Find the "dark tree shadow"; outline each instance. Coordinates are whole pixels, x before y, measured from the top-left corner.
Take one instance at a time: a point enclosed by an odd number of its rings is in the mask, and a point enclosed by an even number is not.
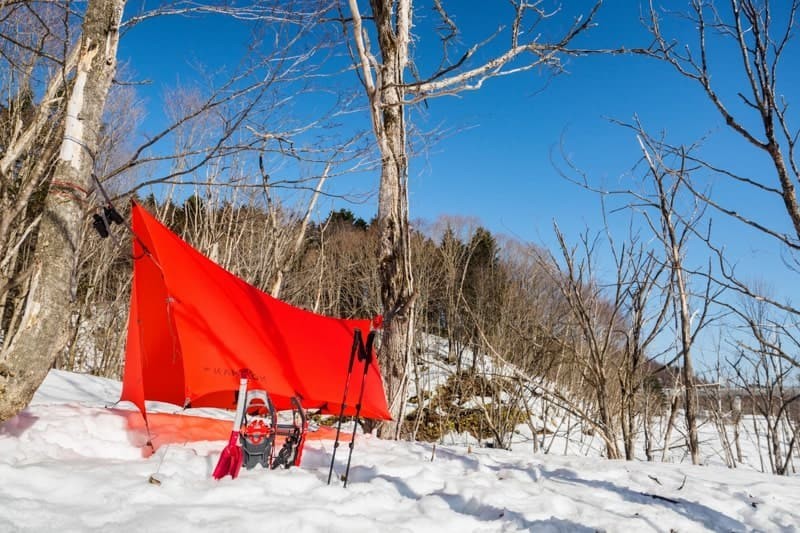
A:
[[[485,469],[497,471],[508,468],[523,469],[533,482],[540,482],[542,478],[556,482],[587,486],[593,489],[615,493],[625,500],[645,507],[656,506],[666,508],[712,531],[747,531],[745,524],[708,506],[669,494],[664,496],[674,501],[669,501],[607,481],[586,479],[574,471],[563,468],[548,470],[542,465],[532,465],[528,468],[506,465],[482,465]],[[443,499],[454,512],[471,516],[479,520],[509,522],[517,527],[534,531],[543,530],[593,532],[593,528],[569,520],[552,517],[546,520],[530,520],[520,513],[482,503],[474,499],[466,500],[463,495],[439,491],[428,494],[420,494],[409,486],[404,479],[378,472],[375,467],[353,466],[350,471],[349,483],[366,482],[376,479],[383,479],[393,486],[402,497],[414,500],[418,500],[425,496],[437,496]],[[477,470],[481,465],[479,460],[444,449],[436,448],[436,457],[461,462],[467,469]],[[620,517],[621,521],[643,521],[658,529],[647,517],[637,513],[636,516]]]
[[[573,471],[561,468],[552,471],[542,470],[542,475],[547,478],[574,484],[581,484],[590,487],[616,493],[628,501],[645,505],[656,505],[665,507],[693,521],[697,522],[706,528],[713,531],[747,531],[748,529],[744,524],[716,510],[702,504],[670,495],[669,498],[676,501],[676,503],[652,497],[646,494],[606,481],[583,479]]]
[[[440,490],[426,495],[421,495],[410,487],[404,479],[398,477],[380,473],[373,467],[351,467],[350,482],[382,479],[393,485],[401,496],[414,500],[418,500],[425,496],[433,496],[441,498],[456,513],[470,516],[481,521],[493,522],[498,521],[512,524],[516,527],[533,531],[550,530],[583,533],[594,533],[595,529],[572,521],[553,517],[543,520],[529,520],[521,513],[479,502],[473,499],[467,500],[460,494],[452,494]]]
[[[462,494],[451,494],[440,491],[431,494],[441,497],[454,512],[471,516],[482,521],[500,521],[513,524],[514,526],[532,531],[551,530],[584,533],[595,533],[595,529],[569,520],[552,517],[544,520],[529,520],[521,513],[478,502],[474,499],[466,500]]]

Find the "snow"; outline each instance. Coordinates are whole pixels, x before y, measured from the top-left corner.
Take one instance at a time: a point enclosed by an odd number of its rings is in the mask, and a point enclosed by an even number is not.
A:
[[[0,428],[0,531],[273,531],[502,532],[525,531],[800,531],[800,477],[769,476],[752,470],[681,464],[611,461],[596,457],[535,454],[519,446],[513,451],[420,443],[383,441],[370,435],[358,435],[347,489],[337,480],[328,487],[326,480],[333,444],[330,440],[308,441],[301,468],[243,471],[238,479],[212,480],[211,474],[225,441],[206,441],[163,445],[152,456],[142,452],[143,435],[129,429],[122,405],[111,407],[121,390],[119,382],[52,370],[29,407]],[[347,458],[346,444],[337,453],[336,472],[342,474]],[[153,404],[153,410],[175,410],[174,406]],[[229,414],[209,410],[205,414],[227,418]],[[154,475],[161,484],[147,482]]]

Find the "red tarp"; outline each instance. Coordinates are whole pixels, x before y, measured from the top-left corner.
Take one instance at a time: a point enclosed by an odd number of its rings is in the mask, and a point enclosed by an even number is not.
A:
[[[355,328],[360,329],[365,339],[370,329],[371,321],[330,318],[297,308],[271,297],[215,264],[170,231],[139,205],[134,204],[132,211],[134,238],[134,266],[123,385],[121,399],[132,402],[145,414],[145,400],[157,400],[184,406],[234,408],[241,371],[248,371],[251,377],[250,388],[267,390],[278,409],[290,409],[290,397],[299,396],[304,407],[339,414]],[[361,415],[367,418],[390,420],[377,359],[373,358],[367,373]],[[354,415],[364,364],[356,359],[345,405],[345,414]]]
[[[231,434],[231,421],[222,419],[210,418],[174,413],[148,413],[146,426],[139,412],[118,410],[111,410],[125,419],[127,428],[131,433],[131,442],[142,448],[143,456],[148,457],[156,450],[165,445],[195,441],[227,441]],[[336,428],[328,426],[320,426],[314,430],[307,431],[305,435],[306,441],[313,440],[335,440]],[[340,440],[347,442],[353,437],[351,433],[340,431]],[[285,437],[281,435],[276,435],[276,450],[280,449],[284,441]],[[144,446],[149,440],[150,446]]]

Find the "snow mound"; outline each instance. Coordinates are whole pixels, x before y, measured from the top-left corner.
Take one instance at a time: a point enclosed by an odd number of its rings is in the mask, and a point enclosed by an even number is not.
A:
[[[0,427],[0,531],[299,531],[485,532],[542,531],[800,531],[800,477],[781,477],[724,468],[535,455],[530,453],[378,440],[368,435],[357,438],[348,487],[326,484],[332,441],[309,441],[300,469],[243,471],[237,480],[214,481],[210,476],[224,441],[170,444],[147,458],[142,452],[143,436],[127,428],[122,406],[109,407],[119,395],[119,382],[56,371],[50,374],[29,408]],[[342,473],[347,457],[346,445],[337,454],[336,473]],[[147,482],[154,475],[161,484]]]

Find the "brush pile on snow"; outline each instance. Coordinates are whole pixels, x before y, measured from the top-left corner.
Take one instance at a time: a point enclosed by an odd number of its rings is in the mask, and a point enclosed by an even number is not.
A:
[[[131,430],[123,414],[124,405],[108,408],[119,396],[119,382],[53,370],[28,409],[0,427],[0,531],[308,531],[488,532],[536,531],[800,531],[800,479],[720,467],[618,461],[453,446],[383,441],[368,435],[358,435],[348,487],[325,483],[333,441],[309,441],[301,468],[243,471],[237,480],[214,481],[210,476],[225,441],[172,443],[148,455],[143,433]],[[343,472],[346,454],[338,454],[336,469]],[[153,410],[169,410],[169,406],[153,404]],[[209,411],[203,414],[223,417],[228,415]]]

